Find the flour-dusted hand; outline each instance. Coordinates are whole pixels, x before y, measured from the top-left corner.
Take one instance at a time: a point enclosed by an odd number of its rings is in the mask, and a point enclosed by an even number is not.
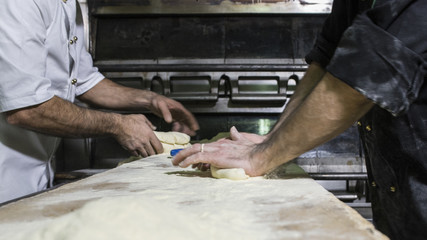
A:
[[[197,121],[194,117],[192,113],[187,110],[182,104],[174,100],[158,94],[154,94],[152,95],[149,108],[152,112],[161,117],[168,123],[173,123],[171,130],[185,133],[191,136],[194,136],[199,128]]]
[[[210,164],[218,168],[243,168],[248,176],[258,176],[266,173],[262,166],[264,164],[260,154],[254,154],[253,150],[257,144],[247,138],[243,134],[239,133],[235,127],[230,128],[230,139],[221,139],[215,142],[206,144],[195,144],[190,148],[181,151],[176,155],[172,161],[174,165],[186,168],[191,165],[199,163]]]
[[[159,153],[163,153],[163,149],[162,145],[156,136],[153,131],[155,128],[153,124],[142,114],[133,114],[131,115],[120,115],[119,126],[115,132],[114,136],[121,146],[125,149],[129,151],[132,155],[145,157]]]

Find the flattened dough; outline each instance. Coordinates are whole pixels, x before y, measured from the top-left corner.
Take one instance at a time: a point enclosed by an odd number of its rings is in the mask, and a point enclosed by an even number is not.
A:
[[[77,240],[92,240],[96,239],[109,240],[130,240],[139,239],[162,240],[168,239],[179,240],[214,239],[243,239],[241,229],[247,228],[246,224],[230,227],[227,221],[222,222],[213,217],[202,217],[195,212],[182,210],[182,208],[172,204],[167,201],[159,201],[154,197],[147,196],[129,195],[130,196],[108,197],[92,201],[80,208],[52,220],[41,227],[33,230],[18,234],[19,238],[12,238],[22,240]]]
[[[244,169],[240,168],[236,168],[224,169],[217,168],[211,165],[210,168],[212,176],[216,178],[222,178],[234,180],[244,180],[249,178],[249,176],[245,173]]]
[[[191,146],[190,141],[190,136],[184,133],[176,132],[170,131],[172,132],[162,132],[154,131],[154,132],[156,136],[162,144],[164,150],[163,154],[169,154],[171,150],[176,149],[186,148]]]
[[[171,132],[162,132],[154,131],[155,134],[160,141],[165,143],[172,144],[177,144],[184,145],[189,143],[190,141],[190,136],[184,133],[169,131]]]

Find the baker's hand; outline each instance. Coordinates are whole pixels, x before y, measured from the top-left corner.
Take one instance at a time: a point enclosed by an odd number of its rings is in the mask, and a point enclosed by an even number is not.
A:
[[[257,144],[262,142],[265,140],[266,136],[259,135],[257,134],[242,132],[238,133],[235,127],[234,127],[230,130],[233,131],[233,137],[239,136],[237,135],[239,134],[243,136],[243,137],[252,142],[255,144]],[[204,163],[196,163],[198,164],[193,164],[192,167],[202,171],[206,171],[210,168],[210,164]],[[231,140],[231,137],[230,138]]]
[[[168,123],[173,123],[172,128],[173,131],[177,131],[185,133],[191,136],[194,136],[199,128],[197,121],[191,113],[180,103],[174,100],[158,94],[155,94],[151,99],[150,110],[157,115],[161,117]]]
[[[183,167],[184,168],[197,163],[210,164],[219,168],[243,168],[248,175],[253,176],[258,176],[263,174],[267,171],[263,167],[263,160],[260,154],[252,154],[254,148],[256,144],[238,132],[236,128],[232,127],[230,131],[230,139],[221,139],[212,143],[204,144],[202,149],[202,144],[195,144],[190,148],[185,149],[179,152],[172,160],[173,165]]]
[[[154,133],[155,127],[144,115],[140,114],[134,114],[130,115],[120,115],[119,126],[115,132],[114,136],[121,146],[125,149],[129,151],[132,155],[146,157],[158,153],[162,153],[163,149],[162,145]]]
[[[266,136],[259,135],[257,134],[242,132],[240,132],[240,133],[243,137],[256,144],[258,144],[264,141],[266,137]]]

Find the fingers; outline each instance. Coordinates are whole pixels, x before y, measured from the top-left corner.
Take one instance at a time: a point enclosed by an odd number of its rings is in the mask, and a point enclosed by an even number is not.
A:
[[[230,133],[230,138],[233,140],[239,140],[243,138],[243,137],[238,131],[234,125],[232,128],[231,126]]]
[[[194,164],[193,163],[192,168],[196,168],[201,171],[206,171],[210,168],[210,164],[200,163],[196,164]]]
[[[180,167],[185,168],[195,164],[214,164],[215,161],[217,156],[213,153],[199,152],[197,153],[192,155],[186,158],[177,165]],[[175,158],[177,156],[176,154]]]
[[[191,147],[183,150],[178,153],[172,160],[172,164],[180,167],[185,168],[192,165],[201,164],[202,167],[207,168],[211,165],[220,166],[224,165],[221,159],[221,155],[220,150],[221,144],[217,144],[221,142],[221,141],[213,143],[205,144],[195,144]]]
[[[176,101],[172,100],[174,102],[169,105],[171,106],[170,111],[172,114],[172,119],[184,126],[186,126],[186,128],[193,132],[199,130],[199,125],[197,121],[191,112],[186,109],[182,104]]]
[[[230,139],[238,141],[239,140],[248,140],[254,143],[258,144],[264,141],[266,137],[257,134],[241,132],[237,132],[239,131],[233,126],[230,130]]]
[[[143,148],[134,148],[124,145],[121,146],[128,151],[131,155],[131,156],[140,157],[147,157],[148,155],[147,151]]]
[[[215,142],[206,144],[195,144],[190,148],[185,149],[179,152],[172,160],[172,164],[184,168],[193,165],[200,167],[203,164],[208,164],[220,168],[243,168],[250,176],[259,174],[261,172],[256,172],[252,164],[253,158],[250,151],[254,148],[254,143],[245,138],[245,137],[234,128],[230,129],[233,139],[221,139]]]
[[[171,123],[173,119],[172,115],[169,109],[168,104],[164,101],[159,101],[158,103],[158,107],[160,111],[162,116],[167,123]]]
[[[172,131],[176,131],[181,132],[187,134],[191,136],[195,136],[196,134],[196,132],[192,130],[186,125],[182,124],[178,122],[174,122],[172,126]]]
[[[187,112],[186,123],[186,124],[190,129],[190,130],[194,131],[194,132],[200,129],[199,125],[197,121],[193,115],[193,113],[192,115],[189,111],[185,111]]]
[[[176,166],[185,167],[187,167],[193,164],[195,164],[199,163],[202,159],[198,156],[193,156],[201,153],[202,148],[202,144],[194,144],[194,145],[179,152],[172,160],[172,164]],[[206,147],[205,145],[204,148]]]
[[[135,150],[131,151],[127,150],[130,152],[131,156],[134,156],[137,157],[142,155],[137,151]]]
[[[176,129],[180,129],[178,131],[187,133],[188,134],[192,136],[194,136],[196,131],[200,128],[198,123],[194,116],[188,111],[184,108],[182,107],[181,109],[177,110],[176,109],[172,112],[174,113],[173,119],[175,120],[174,124],[176,125],[172,126]]]
[[[171,123],[174,121],[178,122],[182,125],[187,125],[186,133],[192,136],[195,136],[195,131],[199,130],[199,126],[197,121],[191,112],[186,109],[182,104],[172,99],[165,97],[161,95],[155,94],[152,100],[150,109],[157,115],[163,118],[167,123]]]
[[[116,140],[127,150],[134,156],[140,156],[145,157],[159,153],[163,153],[163,147],[161,143],[152,130],[156,127],[143,115],[135,114],[133,115],[129,115],[123,116],[124,121],[122,122],[122,126],[123,126],[116,136]]]
[[[151,155],[155,154],[155,153],[154,149],[150,146],[146,145],[139,145],[141,146],[133,147],[128,146],[124,146],[122,147],[129,151],[132,156],[141,157],[147,157]]]
[[[189,112],[187,110],[188,114],[187,112],[188,116],[186,119],[187,119],[187,124],[185,125],[189,126],[190,129],[195,132],[196,131],[200,129],[199,125],[197,121],[193,115]]]
[[[163,146],[159,140],[155,135],[153,132],[154,137],[152,138],[150,138],[150,142],[151,146],[155,149],[154,150],[157,154],[162,153],[163,153],[164,149],[163,150]],[[153,155],[152,153],[151,155]]]
[[[172,123],[173,120],[175,120],[173,128],[177,131],[185,133],[193,137],[196,133],[195,131],[199,130],[199,126],[197,121],[193,115],[186,109],[180,104],[176,102],[176,106],[172,107],[174,109],[170,109],[166,101],[161,101],[158,103],[158,107],[161,112],[162,116],[167,123]]]
[[[156,134],[153,133],[149,134],[149,138],[148,141],[145,141],[138,145],[137,151],[139,152],[142,157],[146,157],[160,153],[163,153],[163,147],[161,143],[155,135]]]
[[[149,152],[153,153],[152,152],[154,151],[150,150],[152,151],[147,151],[143,148],[139,148],[137,151],[139,154],[140,155],[138,156],[147,157],[151,154]]]
[[[208,171],[206,170],[210,169],[210,164],[202,163],[204,164],[200,164],[199,169],[202,171]]]

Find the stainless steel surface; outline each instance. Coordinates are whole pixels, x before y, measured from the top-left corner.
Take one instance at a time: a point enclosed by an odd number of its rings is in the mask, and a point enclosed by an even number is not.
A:
[[[235,14],[260,14],[265,13],[269,14],[276,13],[297,13],[301,14],[326,13],[330,13],[332,0],[301,0],[297,1],[281,0],[269,0],[265,1],[261,0],[218,0],[214,1],[210,0],[186,0],[164,1],[155,0],[143,1],[120,1],[121,3],[117,4],[118,1],[111,1],[105,1],[110,4],[97,8],[95,14],[180,14],[216,14],[220,13]],[[133,3],[133,7],[125,6],[130,3]]]
[[[258,70],[255,72],[245,72],[245,68],[239,65],[240,71],[227,71],[227,68],[233,67],[228,65],[222,68],[223,71],[206,71],[206,67],[199,71],[195,71],[196,66],[192,66],[191,70],[177,72],[173,71],[142,72],[138,71],[126,72],[103,72],[110,78],[121,84],[132,87],[140,88],[154,91],[182,102],[194,113],[207,113],[211,112],[220,113],[240,113],[244,112],[269,113],[281,113],[284,109],[285,104],[291,95],[292,95],[297,83],[305,70],[305,66],[293,71],[272,71]],[[198,104],[192,104],[195,100]],[[253,70],[255,66],[251,66]]]
[[[311,174],[311,177],[317,180],[367,180],[367,174],[365,173],[321,173],[315,173]]]

